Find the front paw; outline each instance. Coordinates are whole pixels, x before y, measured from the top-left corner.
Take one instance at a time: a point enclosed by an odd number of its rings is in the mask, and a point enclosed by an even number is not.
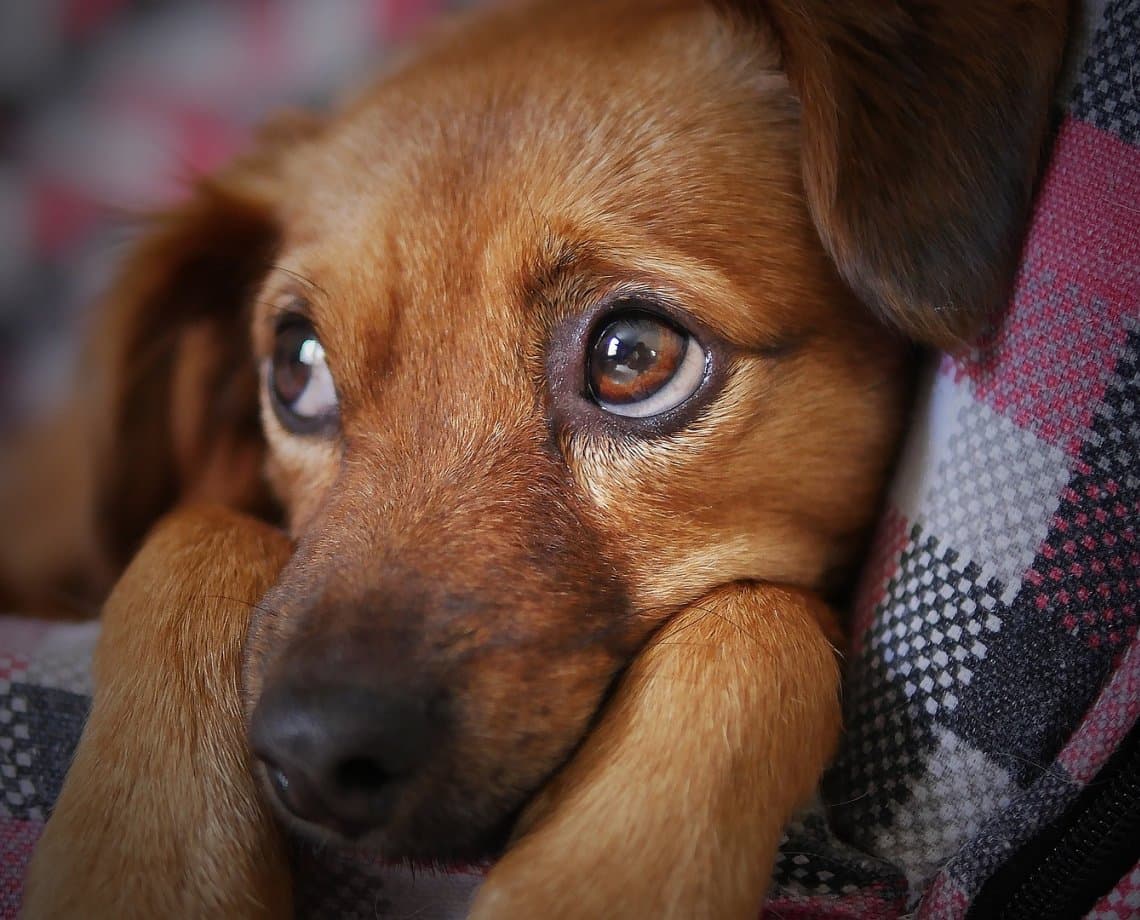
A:
[[[838,665],[826,632],[830,615],[823,603],[806,593],[750,583],[722,587],[670,621],[631,664],[596,726],[573,759],[524,813],[519,835],[477,894],[471,915],[478,920],[572,920],[596,918],[754,919],[762,907],[783,826],[796,808],[810,797],[837,740],[839,728]]]
[[[23,910],[26,919],[128,920],[132,918],[266,918],[291,915],[288,864],[279,834],[261,802],[248,768],[238,684],[241,648],[251,607],[265,591],[289,552],[287,540],[263,525],[223,510],[178,511],[154,532],[115,589],[106,606],[95,662],[96,689],[91,712],[56,806],[31,861]]]

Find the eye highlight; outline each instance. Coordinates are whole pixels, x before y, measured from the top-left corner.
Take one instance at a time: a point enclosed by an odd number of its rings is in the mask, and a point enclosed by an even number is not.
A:
[[[337,414],[337,394],[323,346],[311,322],[300,315],[291,314],[282,318],[276,326],[273,350],[267,375],[271,402],[278,418],[284,427],[297,434],[312,434],[326,430],[335,422]]]
[[[633,418],[647,418],[669,411],[684,402],[699,389],[706,376],[707,356],[694,337],[661,317],[645,311],[625,310],[613,314],[602,323],[588,346],[586,373],[591,395],[599,407],[615,415]]]

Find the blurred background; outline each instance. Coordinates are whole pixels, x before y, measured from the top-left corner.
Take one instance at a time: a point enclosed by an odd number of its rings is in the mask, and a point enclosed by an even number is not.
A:
[[[0,439],[25,419],[51,404],[70,383],[69,373],[87,316],[107,282],[138,215],[178,199],[193,176],[214,169],[242,147],[252,127],[276,109],[291,105],[322,107],[342,93],[364,83],[391,50],[444,10],[462,5],[458,0],[0,0]]]

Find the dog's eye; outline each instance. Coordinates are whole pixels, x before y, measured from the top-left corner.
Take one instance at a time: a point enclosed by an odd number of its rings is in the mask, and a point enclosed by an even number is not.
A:
[[[333,380],[322,345],[312,325],[308,320],[298,316],[287,316],[278,324],[269,374],[269,383],[277,415],[286,427],[298,433],[310,433],[322,428],[336,415],[337,397]]]
[[[657,316],[642,311],[625,311],[610,317],[601,326],[589,347],[587,375],[593,398],[601,408],[614,414],[634,418],[645,418],[663,413],[678,406],[696,392],[706,375],[706,354],[694,337]]]

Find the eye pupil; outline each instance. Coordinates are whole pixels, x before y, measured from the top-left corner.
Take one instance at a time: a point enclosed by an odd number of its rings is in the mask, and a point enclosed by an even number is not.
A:
[[[609,340],[606,351],[606,356],[610,363],[612,373],[624,369],[636,373],[649,370],[658,359],[658,353],[643,340],[636,340],[631,343],[614,334]]]

